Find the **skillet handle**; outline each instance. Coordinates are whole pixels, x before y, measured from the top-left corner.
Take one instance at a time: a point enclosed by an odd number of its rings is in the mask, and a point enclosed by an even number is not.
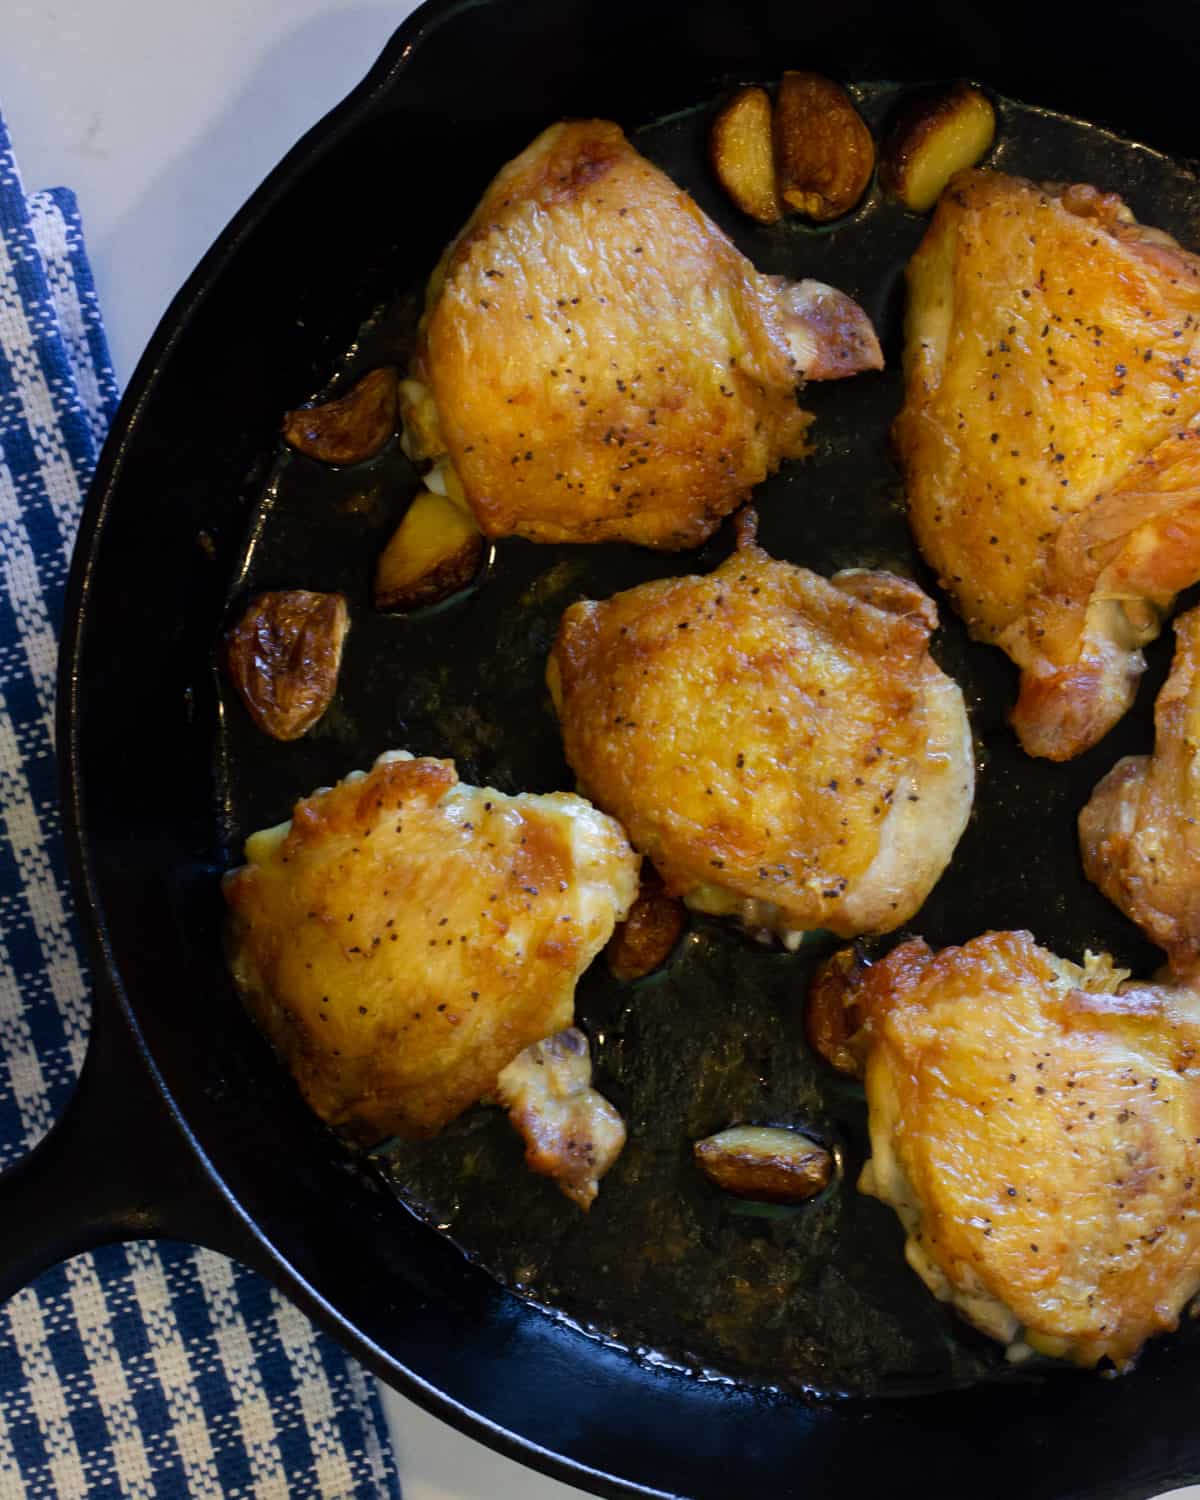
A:
[[[216,1249],[260,1270],[267,1265],[260,1243],[242,1218],[209,1179],[174,1112],[157,1087],[151,1068],[121,1007],[103,986],[96,993],[91,1037],[79,1082],[61,1118],[32,1152],[0,1175],[0,1303],[48,1268],[83,1251],[109,1242],[159,1237],[188,1240]]]

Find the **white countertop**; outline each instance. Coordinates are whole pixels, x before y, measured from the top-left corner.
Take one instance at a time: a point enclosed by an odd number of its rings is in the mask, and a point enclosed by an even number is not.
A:
[[[119,380],[124,383],[170,299],[223,226],[291,144],[360,80],[398,24],[414,7],[412,0],[383,4],[360,0],[206,0],[202,6],[159,0],[4,0],[0,101],[28,189],[64,185],[76,191]],[[406,1500],[577,1500],[581,1492],[536,1474],[464,1437],[390,1390],[384,1393]],[[1200,1486],[1176,1492],[1180,1500],[1200,1500]]]
[[[64,185],[76,191],[118,378],[124,384],[169,301],[226,222],[291,145],[361,79],[415,1],[311,0],[207,0],[199,6],[170,0],[4,0],[0,74],[0,102],[27,189]],[[464,1437],[391,1391],[384,1391],[405,1500],[576,1500],[581,1492],[531,1472]]]

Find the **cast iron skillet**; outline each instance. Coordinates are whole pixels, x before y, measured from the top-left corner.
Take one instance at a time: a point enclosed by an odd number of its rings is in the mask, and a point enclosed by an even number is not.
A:
[[[501,161],[556,115],[606,114],[634,126],[713,97],[729,82],[802,64],[848,79],[978,77],[1003,94],[1105,124],[1180,157],[1191,147],[1187,80],[1196,61],[1200,6],[1098,12],[1092,5],[1009,4],[1002,12],[857,3],[824,10],[729,0],[546,3],[434,0],[404,25],[365,84],[292,152],[231,224],[172,306],[133,379],[103,457],[76,549],[63,646],[59,727],[68,841],[98,986],[94,1032],[81,1083],[63,1121],[31,1157],[0,1179],[0,1293],[12,1292],[50,1264],[104,1240],[154,1235],[193,1238],[259,1267],[382,1376],[456,1425],[518,1458],[598,1493],[722,1500],[735,1488],[758,1497],[845,1494],[1137,1497],[1200,1477],[1193,1394],[1200,1349],[1187,1334],[1155,1344],[1134,1376],[1117,1382],[1076,1376],[879,1401],[822,1403],[646,1365],[514,1297],[408,1212],[311,1117],[240,1011],[223,967],[217,886],[226,829],[213,769],[220,719],[208,669],[232,571],[274,454],[279,412],[322,386],[371,310],[420,277]],[[1028,860],[1033,843],[991,851],[998,862]]]

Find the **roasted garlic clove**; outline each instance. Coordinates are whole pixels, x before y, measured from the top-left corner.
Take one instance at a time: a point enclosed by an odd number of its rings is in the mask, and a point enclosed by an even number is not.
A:
[[[826,1188],[834,1173],[834,1161],[828,1150],[801,1132],[787,1128],[739,1125],[695,1143],[693,1150],[698,1165],[715,1185],[738,1197],[773,1203],[795,1203],[807,1200]]]
[[[995,112],[988,98],[979,90],[963,84],[941,93],[919,95],[903,107],[887,137],[881,159],[880,180],[884,190],[914,212],[924,213],[932,209],[954,173],[975,165],[989,150],[995,134]]]
[[[869,184],[875,161],[873,136],[844,89],[832,80],[811,72],[789,71],[783,75],[774,107],[774,152],[778,191],[787,210],[803,214],[820,223],[843,216],[856,205]]]
[[[868,964],[858,949],[851,945],[834,954],[819,967],[810,988],[806,1011],[806,1027],[809,1043],[818,1054],[836,1070],[847,1077],[862,1078],[864,1069],[862,1029],[866,1018],[858,998],[858,988]]]
[[[764,224],[776,223],[783,211],[777,191],[773,149],[772,106],[766,90],[760,87],[743,87],[723,106],[714,120],[710,137],[710,154],[714,170],[722,186],[738,208],[752,218]]]
[[[282,742],[299,738],[322,717],[335,692],[349,618],[346,602],[342,595],[298,590],[265,593],[255,598],[226,638],[226,661],[229,675],[257,727]]]
[[[395,431],[398,411],[398,378],[395,368],[385,367],[368,372],[345,396],[321,405],[291,410],[284,415],[283,436],[290,446],[310,457],[332,465],[347,465],[363,461],[377,454]]]
[[[483,553],[483,538],[469,510],[445,495],[423,490],[413,501],[378,562],[374,584],[374,602],[380,610],[405,611],[437,603],[469,585],[477,574]]]
[[[606,950],[606,956],[612,976],[622,981],[630,981],[645,976],[665,963],[677,944],[686,922],[686,912],[681,900],[667,891],[658,872],[648,860],[643,860],[638,895],[626,920],[617,926]]]

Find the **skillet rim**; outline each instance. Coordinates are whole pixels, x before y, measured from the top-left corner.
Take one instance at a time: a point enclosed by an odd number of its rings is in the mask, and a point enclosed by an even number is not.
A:
[[[399,1362],[324,1297],[285,1257],[241,1206],[206,1154],[175,1100],[147,1044],[117,968],[84,830],[85,811],[80,730],[81,665],[97,551],[130,446],[149,394],[207,295],[248,234],[291,187],[293,178],[336,145],[399,79],[406,63],[425,36],[455,16],[490,0],[427,0],[398,29],[360,84],[298,140],[223,230],[171,302],[136,367],[100,459],[81,520],[67,585],[56,711],[65,838],[74,889],[96,968],[119,1005],[146,1073],[212,1188],[241,1219],[262,1258],[259,1267],[316,1321],[392,1385],[459,1430],[540,1471],[600,1494],[669,1497],[683,1494],[617,1478],[523,1437],[467,1406]],[[845,1433],[847,1413],[827,1413]],[[1124,1476],[1126,1494],[1149,1492],[1128,1487],[1130,1476]]]
[[[464,1405],[381,1348],[298,1273],[236,1198],[203,1149],[154,1060],[116,964],[84,830],[84,794],[81,758],[81,669],[97,550],[120,480],[130,442],[149,393],[216,279],[250,232],[316,156],[331,150],[395,83],[425,36],[459,13],[474,9],[482,0],[422,0],[394,32],[363,79],[295,142],[219,233],[165,309],[128,382],[98,460],[79,521],[66,584],[58,654],[55,717],[59,793],[69,876],[97,987],[90,1018],[89,1053],[96,1028],[115,1025],[104,1013],[106,1001],[119,1007],[130,1049],[157,1099],[170,1116],[210,1191],[252,1246],[212,1244],[266,1276],[328,1334],[390,1386],[465,1435],[523,1465],[596,1494],[687,1500],[674,1492],[624,1481],[547,1449]]]

